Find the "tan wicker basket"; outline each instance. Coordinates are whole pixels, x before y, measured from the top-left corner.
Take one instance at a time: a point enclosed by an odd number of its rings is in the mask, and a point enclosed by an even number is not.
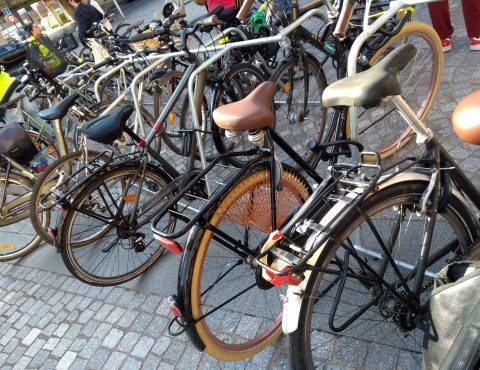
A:
[[[145,48],[158,48],[162,47],[162,43],[159,40],[155,39],[148,39],[146,40],[141,41],[133,43],[132,42],[133,47],[138,50],[141,50]]]

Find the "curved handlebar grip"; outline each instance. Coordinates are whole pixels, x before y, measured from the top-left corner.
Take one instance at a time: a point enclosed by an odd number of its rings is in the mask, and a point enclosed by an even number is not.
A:
[[[200,24],[203,26],[216,26],[218,23],[218,16],[216,15],[212,15],[200,21]]]
[[[109,58],[106,58],[104,61],[97,64],[92,67],[95,70],[108,65],[112,63],[113,59]]]
[[[241,21],[245,21],[244,20],[251,8],[254,2],[254,0],[245,0],[237,14],[236,18]]]
[[[155,37],[155,32],[153,31],[148,31],[146,32],[131,36],[129,40],[132,44],[133,43],[145,40],[151,39]]]
[[[356,5],[357,1],[355,0],[346,0],[343,6],[335,28],[333,35],[340,40],[343,40],[346,36],[346,31],[350,20]]]

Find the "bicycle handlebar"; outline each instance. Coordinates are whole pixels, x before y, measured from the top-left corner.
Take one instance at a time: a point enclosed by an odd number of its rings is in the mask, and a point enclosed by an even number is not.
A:
[[[346,0],[344,3],[334,31],[332,35],[342,41],[346,36],[346,32],[349,22],[351,18],[357,2],[356,0]]]
[[[248,14],[255,0],[246,0],[242,5],[238,13],[237,14],[236,18],[241,21],[245,21],[244,20]]]

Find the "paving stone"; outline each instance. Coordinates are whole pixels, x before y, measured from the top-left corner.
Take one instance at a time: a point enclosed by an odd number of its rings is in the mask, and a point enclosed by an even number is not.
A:
[[[70,312],[74,310],[82,300],[84,298],[81,296],[75,296],[66,304],[65,309]]]
[[[161,363],[160,364],[158,368],[164,370],[173,370],[176,368],[173,365],[163,362]]]
[[[272,347],[268,347],[263,351],[257,354],[250,359],[247,364],[246,369],[266,369],[269,363],[273,353],[273,349]]]
[[[18,361],[13,368],[13,370],[22,370],[26,369],[28,365],[31,361],[32,360],[30,357],[22,356]]]
[[[159,337],[162,335],[166,328],[169,323],[169,320],[163,317],[157,315],[148,327],[147,330],[147,334],[154,337]]]
[[[10,339],[8,343],[6,346],[5,345],[2,351],[9,354],[13,352],[17,347],[20,342],[19,339],[15,338]]]
[[[96,297],[96,299],[103,301],[104,301],[113,289],[113,287],[102,287],[100,290],[100,291]]]
[[[78,322],[84,324],[88,322],[92,319],[96,312],[90,309],[86,309],[88,310],[83,311],[80,316],[78,320]]]
[[[177,367],[181,369],[185,369],[189,368],[192,369],[197,368],[198,365],[202,356],[202,353],[192,347],[188,347],[190,348],[186,348],[177,365]]]
[[[39,321],[35,325],[41,329],[45,328],[45,326],[51,322],[55,317],[55,315],[49,312],[45,316],[41,317]]]
[[[87,340],[82,338],[75,338],[75,340],[73,340],[71,345],[68,349],[74,352],[79,352],[83,349],[87,342]]]
[[[82,312],[91,304],[93,300],[90,298],[86,297],[82,297],[82,299],[80,303],[78,304],[77,308]]]
[[[158,296],[154,295],[149,295],[145,300],[139,307],[140,310],[145,311],[149,313],[153,313],[157,309],[160,304],[162,300],[162,298]]]
[[[79,311],[75,309],[67,316],[66,320],[70,322],[75,321],[79,318],[80,314],[80,312]]]
[[[54,323],[49,323],[42,331],[42,333],[47,336],[52,336],[55,331],[57,330],[58,326],[58,324]]]
[[[39,350],[43,347],[46,342],[45,340],[38,338],[33,341],[33,342],[29,347],[25,353],[26,356],[33,357],[37,354]]]
[[[16,329],[10,328],[0,339],[0,345],[4,345],[8,344],[8,343],[15,335],[17,331]]]
[[[118,347],[119,350],[125,352],[130,352],[134,347],[141,336],[139,333],[133,332],[128,332],[124,337]]]
[[[93,334],[93,337],[98,338],[100,341],[104,339],[105,337],[110,331],[112,327],[112,325],[107,323],[101,323],[98,327]]]
[[[41,332],[41,330],[37,328],[32,328],[25,338],[22,340],[22,344],[27,345],[25,346],[30,346],[37,337]]]
[[[58,357],[62,357],[67,351],[73,342],[73,340],[71,339],[66,338],[62,338],[55,348],[51,353],[54,356]]]
[[[124,290],[119,288],[113,288],[112,290],[105,299],[104,301],[107,303],[114,304],[116,304],[124,292]]]
[[[396,348],[376,344],[371,346],[368,350],[365,362],[365,367],[372,370],[384,370],[395,369],[397,365],[399,350]]]
[[[99,324],[97,321],[91,320],[85,325],[84,325],[82,330],[81,333],[82,334],[88,337],[94,336],[93,335],[97,329]]]
[[[110,354],[110,352],[106,349],[102,348],[98,348],[93,355],[87,365],[87,367],[92,368],[102,368],[104,363],[108,358]]]
[[[64,336],[67,338],[74,339],[78,336],[82,328],[82,326],[78,324],[72,324]]]
[[[133,349],[134,350],[130,353],[134,356],[142,358],[145,358],[153,346],[155,342],[153,338],[145,337],[141,337]]]
[[[130,326],[136,318],[137,317],[139,313],[138,311],[128,310],[127,310],[118,321],[117,324],[118,326],[122,328],[126,328]]]
[[[48,351],[52,351],[56,346],[59,343],[60,339],[58,338],[50,338],[42,348]]]
[[[113,327],[103,341],[102,345],[112,349],[114,348],[123,336],[124,332],[121,330]]]
[[[204,353],[201,358],[198,368],[198,370],[205,370],[220,369],[219,361],[205,353]]]
[[[119,307],[115,307],[107,316],[105,319],[105,321],[111,324],[115,324],[126,311],[126,309]]]
[[[152,349],[152,352],[157,355],[160,356],[166,351],[169,346],[171,342],[171,339],[167,337],[162,337],[157,340]]]
[[[166,351],[164,353],[163,358],[171,361],[175,361],[176,362],[181,356],[185,349],[186,345],[187,344],[177,341],[171,341],[170,345]]]
[[[100,321],[105,321],[105,320],[114,307],[113,305],[109,304],[104,304],[96,314],[95,313],[94,319]]]
[[[111,370],[115,370],[120,368],[125,360],[127,356],[126,354],[119,352],[113,352],[108,359],[107,362],[108,365]]]
[[[153,315],[143,312],[139,312],[136,318],[130,326],[131,329],[138,332],[143,332],[149,328],[149,325],[153,319]]]
[[[363,366],[367,350],[367,346],[366,342],[359,341],[351,338],[343,337],[337,340],[335,348],[335,361],[348,366],[360,367]]]
[[[64,335],[68,330],[70,326],[69,324],[63,323],[59,325],[57,329],[54,333],[55,336],[59,337],[63,337]]]
[[[135,299],[135,292],[133,291],[124,291],[122,295],[121,295],[116,303],[117,306],[119,306],[130,309],[130,308],[134,307],[132,305],[132,303]]]
[[[8,358],[7,357],[6,363],[13,365],[14,365],[19,362],[20,358],[24,355],[28,347],[20,345],[17,344],[17,345],[13,351]]]
[[[90,359],[93,355],[98,347],[99,347],[100,343],[98,339],[89,339],[87,343],[84,347],[79,354],[79,356],[86,359]]]
[[[87,369],[87,366],[88,360],[77,357],[73,362],[69,368],[68,370],[83,370]]]
[[[142,364],[141,362],[134,358],[133,357],[129,357],[125,362],[122,368],[124,370],[136,370],[141,368]]]
[[[54,370],[57,363],[57,361],[56,360],[47,358],[43,364],[42,366],[42,370]]]
[[[67,370],[69,369],[71,364],[73,363],[77,356],[77,353],[71,351],[67,351],[63,356],[58,363],[56,367],[56,369],[61,370]]]

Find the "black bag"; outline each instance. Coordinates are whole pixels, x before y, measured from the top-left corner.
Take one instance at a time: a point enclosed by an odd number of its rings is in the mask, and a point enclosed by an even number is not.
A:
[[[26,58],[32,68],[41,70],[40,71],[49,78],[54,78],[62,73],[66,70],[68,63],[64,56],[57,49],[51,40],[46,36],[42,36],[34,39],[27,43],[27,53]]]
[[[21,124],[17,123],[9,123],[0,129],[0,154],[7,155],[16,161],[22,164],[25,164],[29,162],[34,158],[38,151],[30,137]],[[7,163],[2,159],[0,165],[4,165]]]
[[[478,369],[480,364],[480,262],[458,262],[449,265],[440,271],[435,280],[434,288],[430,300],[430,309],[431,321],[429,331],[425,337],[425,347],[423,363],[423,369],[456,369],[461,370]]]

